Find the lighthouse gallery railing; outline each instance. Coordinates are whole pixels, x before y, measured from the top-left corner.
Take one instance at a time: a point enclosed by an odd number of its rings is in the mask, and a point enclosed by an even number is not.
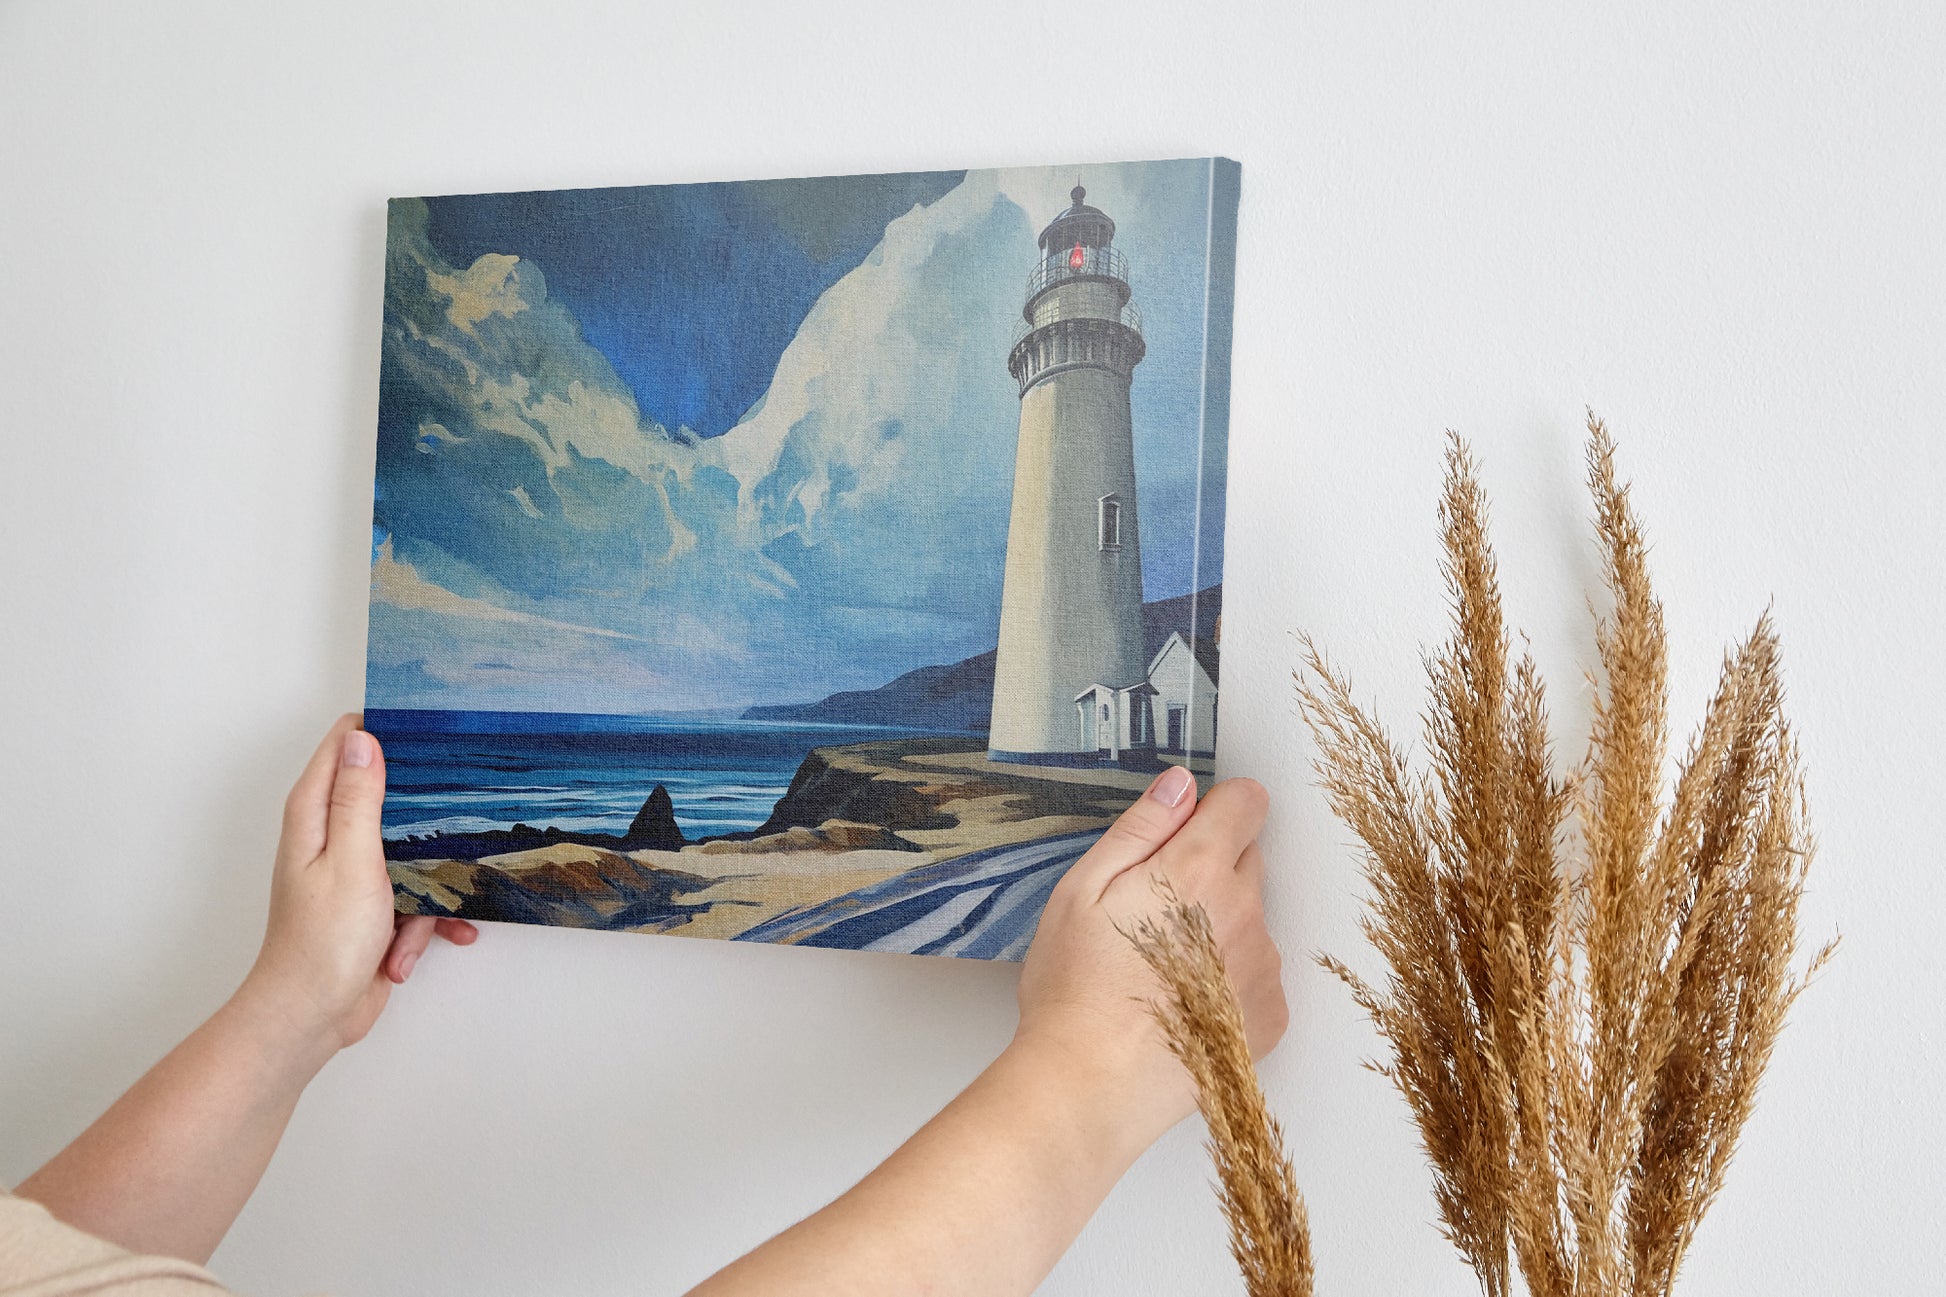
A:
[[[1029,276],[1026,287],[1026,295],[1029,299],[1050,288],[1067,281],[1086,278],[1105,278],[1128,283],[1127,259],[1112,247],[1078,247],[1079,257],[1072,251],[1054,252],[1036,266]]]

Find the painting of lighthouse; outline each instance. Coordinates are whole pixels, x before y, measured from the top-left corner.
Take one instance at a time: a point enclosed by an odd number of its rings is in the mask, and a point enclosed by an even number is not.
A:
[[[387,755],[386,854],[400,911],[673,935],[978,958],[1020,958],[1060,875],[1167,763],[1214,775],[1219,712],[1224,486],[1239,169],[1222,158],[400,199],[389,206],[374,500],[366,720]]]

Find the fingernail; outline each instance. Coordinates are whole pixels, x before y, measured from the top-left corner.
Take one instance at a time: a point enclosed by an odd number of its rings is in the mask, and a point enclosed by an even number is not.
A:
[[[353,730],[345,734],[341,756],[341,766],[352,768],[368,767],[371,763],[373,752],[371,737],[365,731]]]
[[[399,967],[400,979],[402,982],[409,977],[419,957],[418,953],[409,953],[401,959]]]
[[[1148,796],[1170,808],[1175,808],[1193,785],[1193,776],[1185,767],[1173,766],[1156,778],[1149,788]]]

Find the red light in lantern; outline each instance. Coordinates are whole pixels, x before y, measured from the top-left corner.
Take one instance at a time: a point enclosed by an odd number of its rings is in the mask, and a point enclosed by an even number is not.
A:
[[[1085,256],[1082,244],[1077,241],[1070,255],[1069,262],[1070,267],[1076,270],[1082,269],[1085,263]]]

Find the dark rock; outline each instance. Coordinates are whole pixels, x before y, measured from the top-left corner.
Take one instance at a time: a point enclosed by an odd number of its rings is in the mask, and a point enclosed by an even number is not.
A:
[[[952,828],[956,818],[941,811],[936,801],[913,784],[877,777],[877,771],[835,765],[822,749],[813,749],[800,765],[783,797],[777,802],[768,820],[747,836],[755,839],[795,828],[815,829],[831,819],[878,826],[894,834],[903,830]]]
[[[393,861],[433,860],[445,858],[469,860],[506,855],[559,844],[572,844],[620,852],[643,850],[678,850],[687,843],[674,819],[672,801],[664,786],[657,784],[623,836],[564,830],[555,825],[540,830],[521,822],[508,829],[469,833],[427,835],[385,842],[385,857]]]
[[[687,843],[675,819],[672,799],[663,784],[656,784],[622,838],[622,850],[679,850]]]
[[[678,898],[710,888],[714,879],[640,863],[614,851],[592,848],[580,858],[497,865],[450,859],[427,865],[397,864],[390,871],[406,912],[450,915],[467,919],[605,929],[667,929],[711,908],[711,901],[686,902]]]

